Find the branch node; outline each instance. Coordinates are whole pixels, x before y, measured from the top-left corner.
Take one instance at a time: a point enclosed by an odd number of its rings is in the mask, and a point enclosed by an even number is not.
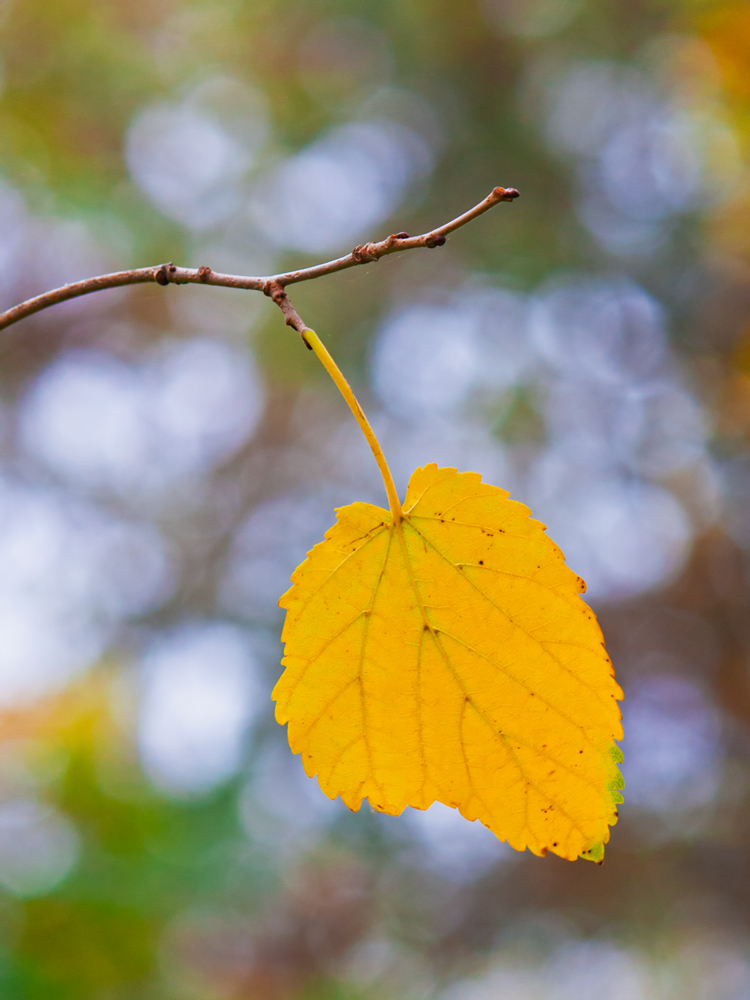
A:
[[[284,300],[288,298],[287,294],[280,282],[270,278],[263,286],[263,291],[265,295],[271,298],[274,303],[280,306]]]
[[[173,275],[177,269],[173,263],[165,263],[156,269],[154,276],[154,280],[159,284],[166,287],[171,281]]]
[[[404,232],[390,234],[385,241],[381,244],[386,251],[391,249],[400,240],[409,238],[408,233]],[[380,255],[379,253],[376,259],[379,259]]]
[[[198,268],[197,274],[199,281],[204,282],[208,280],[211,275],[212,271],[210,267],[206,265],[203,265]]]
[[[493,190],[493,194],[498,201],[503,201],[512,202],[521,195],[518,190],[514,188],[509,188],[497,187]]]
[[[426,237],[425,243],[428,248],[435,248],[444,245],[446,242],[446,237],[442,234],[431,235]]]
[[[380,255],[374,250],[374,246],[371,242],[355,247],[352,253],[352,257],[357,263],[374,262],[378,260]]]

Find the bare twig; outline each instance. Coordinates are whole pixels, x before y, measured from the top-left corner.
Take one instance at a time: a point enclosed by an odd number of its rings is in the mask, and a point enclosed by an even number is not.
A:
[[[292,304],[283,286],[277,280],[269,280],[265,286],[264,291],[279,307],[284,315],[286,320],[286,324],[296,330],[301,336],[305,344],[309,350],[314,350],[305,336],[305,331],[310,329],[301,318]]]
[[[105,289],[152,282],[162,285],[193,283],[252,290],[264,291],[282,308],[288,324],[302,333],[306,327],[294,310],[283,290],[286,285],[316,278],[362,264],[376,261],[385,256],[404,250],[439,247],[446,242],[446,236],[474,219],[502,201],[512,201],[520,195],[514,188],[496,187],[481,203],[451,221],[427,233],[412,237],[405,233],[394,234],[379,242],[372,242],[357,246],[349,255],[306,268],[265,277],[243,276],[217,273],[205,265],[196,269],[179,267],[171,263],[102,275],[66,285],[29,299],[0,314],[0,329],[6,328],[26,317],[56,304],[84,295]]]

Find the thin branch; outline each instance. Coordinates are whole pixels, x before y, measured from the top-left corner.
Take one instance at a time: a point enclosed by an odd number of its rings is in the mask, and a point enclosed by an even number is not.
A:
[[[301,318],[292,304],[283,286],[277,281],[269,280],[264,289],[265,293],[278,305],[285,317],[286,324],[296,330],[301,336],[303,341],[309,350],[314,350],[304,334],[310,329]]]
[[[371,242],[358,246],[349,254],[338,259],[303,269],[273,276],[270,280],[278,283],[283,287],[289,284],[316,278],[357,265],[376,261],[383,257],[399,251],[420,248],[434,248],[443,245],[450,233],[472,221],[502,201],[512,202],[519,196],[519,192],[513,188],[496,187],[484,200],[468,211],[442,226],[422,235],[411,237],[405,233],[397,233],[380,242]]]
[[[362,264],[369,263],[396,252],[424,247],[433,248],[445,244],[447,235],[470,222],[502,201],[512,201],[520,195],[514,188],[496,187],[481,203],[451,221],[427,233],[412,237],[405,233],[394,234],[381,241],[368,243],[358,246],[347,256],[306,268],[265,277],[241,276],[217,273],[205,265],[196,269],[179,267],[171,263],[102,275],[66,285],[29,299],[0,314],[0,329],[6,328],[28,316],[54,305],[77,297],[105,289],[152,282],[162,285],[191,283],[263,291],[274,299],[284,311],[288,324],[301,332],[305,327],[290,305],[281,305],[288,298],[279,295],[286,285],[316,278]]]

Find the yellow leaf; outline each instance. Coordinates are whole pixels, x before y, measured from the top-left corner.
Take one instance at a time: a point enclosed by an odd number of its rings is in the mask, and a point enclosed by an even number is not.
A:
[[[274,691],[277,720],[288,725],[289,744],[329,797],[339,796],[355,811],[366,798],[376,810],[397,815],[408,805],[424,810],[437,800],[482,823],[517,849],[600,861],[621,799],[620,752],[613,741],[622,738],[618,700],[621,696],[594,614],[579,596],[586,588],[527,508],[475,475],[432,465],[414,471],[401,514],[360,502],[337,510],[338,521],[292,576],[293,586],[278,602],[286,610],[284,672]]]

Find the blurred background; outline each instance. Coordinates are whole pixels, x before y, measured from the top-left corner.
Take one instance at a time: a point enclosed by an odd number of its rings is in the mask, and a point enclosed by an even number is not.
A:
[[[385,502],[374,461],[340,397],[271,303],[260,294],[194,286],[107,291],[42,313],[0,334],[0,993],[14,1000],[419,1000],[748,1000],[750,992],[750,10],[745,0],[379,0],[0,0],[0,308],[71,279],[165,261],[256,275],[315,262],[394,231],[422,232],[475,204],[499,183],[523,193],[453,236],[443,249],[400,255],[293,289],[295,306],[326,340],[372,416],[402,491],[413,468],[432,461],[478,472],[531,507],[588,585],[625,693],[626,802],[602,867],[520,855],[443,806],[391,818],[328,801],[290,753],[269,701],[281,658],[279,599],[295,566],[350,501]]]

